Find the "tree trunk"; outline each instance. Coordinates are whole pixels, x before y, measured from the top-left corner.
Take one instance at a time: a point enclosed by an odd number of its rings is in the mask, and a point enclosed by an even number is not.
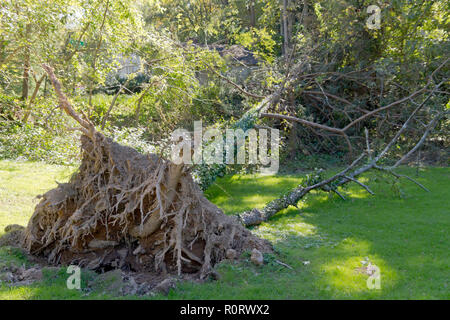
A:
[[[29,81],[30,59],[30,45],[27,43],[25,47],[24,54],[23,72],[22,87],[22,92],[21,99],[25,101],[26,101],[28,97],[29,85]],[[29,38],[31,31],[31,25],[27,23],[25,35],[25,40],[29,42]]]
[[[288,29],[288,16],[287,12],[288,0],[283,0],[282,14],[283,30],[283,37],[284,41],[283,45],[284,51],[283,53],[286,57],[288,53],[289,44]]]
[[[254,0],[250,0],[249,6],[250,24],[251,27],[255,27],[256,25],[256,21],[255,6],[255,2]]]
[[[35,77],[35,87],[32,95],[29,101],[28,105],[28,109],[24,116],[23,120],[21,121],[24,123],[26,123],[31,113],[32,103],[33,105],[34,100],[36,97],[39,90],[41,84],[45,77],[45,73],[44,76],[43,74],[39,80],[38,81]]]

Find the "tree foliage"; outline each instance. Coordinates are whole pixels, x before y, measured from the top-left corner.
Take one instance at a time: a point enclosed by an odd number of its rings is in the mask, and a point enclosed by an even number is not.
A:
[[[323,127],[342,129],[363,115],[395,102],[425,86],[431,73],[448,58],[448,17],[446,1],[393,1],[375,4],[380,8],[380,29],[369,29],[366,23],[371,14],[366,9],[375,3],[367,0],[332,1],[328,0],[250,0],[102,0],[81,0],[44,2],[35,0],[7,0],[0,3],[0,77],[2,100],[1,105],[3,132],[20,132],[21,128],[44,128],[43,113],[47,122],[53,119],[56,105],[47,79],[40,67],[42,63],[50,63],[80,110],[111,132],[131,129],[143,134],[138,138],[151,142],[166,138],[173,129],[181,127],[191,129],[194,120],[202,119],[205,125],[232,124],[261,102],[262,98],[282,91],[269,110],[278,117],[260,117],[258,125],[270,125],[284,130],[286,141],[282,156],[289,161],[319,154],[325,154],[344,159],[354,149],[364,148],[366,127],[375,144],[381,144],[412,111],[428,88],[418,96],[357,123],[345,132],[346,136],[327,130]],[[420,135],[424,124],[448,106],[447,84],[448,67],[446,63],[433,78],[436,83],[444,81],[443,85],[427,103],[414,126],[405,133],[399,148],[406,147]],[[433,145],[445,150],[448,146],[448,122],[445,117],[438,123],[432,136]],[[323,126],[314,128],[282,119],[279,115],[301,119]],[[139,57],[133,72],[123,73],[124,65],[132,57]],[[289,76],[293,79],[287,87]]]

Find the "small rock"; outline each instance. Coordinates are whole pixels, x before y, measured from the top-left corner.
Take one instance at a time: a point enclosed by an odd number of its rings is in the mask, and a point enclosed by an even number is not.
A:
[[[252,250],[251,259],[252,262],[256,265],[262,265],[264,261],[263,256],[261,252],[255,248],[255,249]]]
[[[226,252],[226,258],[230,260],[234,260],[236,258],[237,254],[236,250],[229,248]]]
[[[31,268],[22,272],[21,278],[25,280],[36,281],[42,280],[42,270],[37,268]]]
[[[128,276],[128,279],[127,284],[122,290],[123,294],[128,295],[135,295],[138,291],[139,287],[135,280],[132,276]]]
[[[96,239],[94,239],[89,242],[88,247],[92,249],[104,249],[109,247],[113,247],[117,245],[118,243],[115,241],[102,240]]]
[[[144,251],[141,245],[140,245],[133,251],[133,255],[136,255],[140,253],[143,253]]]
[[[26,270],[24,266],[20,266],[20,267],[16,269],[15,274],[16,277],[18,281],[24,280],[23,274],[24,274]]]
[[[137,294],[140,295],[148,295],[151,290],[151,289],[150,285],[149,285],[145,283],[142,284],[138,286]]]
[[[168,278],[159,283],[154,289],[155,292],[165,294],[163,295],[168,295],[168,294],[170,290],[171,289],[175,288],[176,282],[176,280],[172,278]]]
[[[221,276],[220,275],[217,271],[213,270],[212,270],[209,275],[213,280],[220,280]]]
[[[128,250],[126,249],[119,249],[121,250],[117,250],[117,254],[119,255],[122,260],[125,259],[128,253]]]
[[[4,231],[7,232],[18,231],[16,230],[22,231],[26,228],[25,227],[15,224],[11,224],[13,225],[9,225],[5,227]]]
[[[34,282],[31,280],[23,280],[21,281],[15,282],[9,285],[12,287],[28,286],[32,284]]]
[[[22,240],[24,231],[21,229],[11,228],[13,229],[8,229],[9,225],[6,229],[10,230],[0,237],[0,247],[3,246],[20,247],[20,244]]]
[[[117,251],[118,256],[119,254],[120,259],[117,263],[118,268],[122,268],[125,265],[127,256],[128,254],[128,249],[124,248]]]
[[[6,282],[12,282],[14,281],[14,277],[13,273],[9,272],[5,272],[7,273],[1,273],[0,276],[0,280]]]
[[[103,291],[112,295],[119,295],[125,285],[122,276],[122,271],[117,269],[102,274],[97,277],[93,282],[91,288],[96,291]]]

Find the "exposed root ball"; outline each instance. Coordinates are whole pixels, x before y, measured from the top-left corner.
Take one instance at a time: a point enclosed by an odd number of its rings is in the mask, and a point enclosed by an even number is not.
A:
[[[208,275],[214,264],[226,258],[226,251],[233,248],[239,256],[244,250],[258,249],[262,252],[272,251],[269,243],[253,235],[233,218],[227,216],[205,198],[185,167],[176,165],[155,155],[146,156],[129,147],[121,146],[95,130],[91,135],[82,135],[82,164],[69,183],[61,184],[56,188],[44,194],[26,228],[23,245],[31,253],[46,256],[51,264],[76,264],[93,269],[107,270],[117,268],[139,271],[160,271],[177,274],[198,272],[201,277]]]

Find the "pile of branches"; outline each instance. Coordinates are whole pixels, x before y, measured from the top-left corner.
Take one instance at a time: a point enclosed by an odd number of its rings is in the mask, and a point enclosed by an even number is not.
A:
[[[373,191],[357,179],[362,174],[372,169],[389,173],[397,179],[404,178],[414,182],[424,190],[429,191],[426,187],[408,176],[397,173],[395,169],[401,164],[409,160],[414,153],[418,151],[437,124],[448,116],[450,110],[425,110],[431,99],[439,95],[441,98],[449,94],[440,88],[449,84],[447,77],[437,80],[439,71],[447,67],[450,59],[446,59],[429,75],[428,80],[424,86],[388,104],[379,106],[373,106],[369,109],[362,109],[343,97],[326,92],[316,78],[325,76],[325,82],[335,82],[343,78],[351,82],[361,83],[356,76],[355,72],[343,73],[323,71],[311,73],[307,73],[308,62],[306,59],[291,67],[288,67],[288,71],[279,87],[272,93],[266,96],[260,96],[249,93],[234,82],[221,76],[244,94],[252,98],[261,100],[256,106],[248,111],[240,120],[246,123],[256,124],[258,120],[271,119],[298,124],[313,131],[322,141],[329,140],[333,137],[340,137],[346,143],[350,158],[354,159],[344,170],[329,178],[320,180],[308,185],[300,185],[281,197],[270,202],[263,209],[255,209],[238,214],[242,224],[246,226],[257,225],[269,219],[278,212],[291,206],[296,207],[298,202],[310,192],[316,190],[335,193],[344,200],[346,198],[338,191],[339,187],[351,182],[357,184],[373,195]],[[295,92],[304,99],[319,100],[333,111],[323,118],[324,123],[283,113],[275,113],[271,110],[279,109],[281,105],[288,111],[289,98]],[[401,140],[414,121],[424,123],[418,119],[421,112],[426,115],[421,118],[427,120],[422,129],[415,130],[422,133],[420,138],[405,151],[393,165],[389,166],[382,165],[393,149]],[[370,142],[368,124],[375,123],[374,119],[380,120],[377,125],[387,124],[393,133],[376,154]],[[388,120],[390,111],[397,109],[397,113],[402,110],[402,106],[407,103],[412,104],[414,108],[404,121],[400,116],[393,124]],[[362,140],[363,149],[361,156],[353,157],[354,147],[351,138]],[[330,104],[331,100],[340,102],[342,107],[336,108]],[[332,121],[332,114],[339,114],[341,120],[337,122]],[[337,126],[330,126],[328,122],[334,122]],[[422,96],[420,103],[415,100]],[[315,85],[317,90],[310,89]],[[360,134],[361,128],[365,134]],[[351,131],[355,136],[350,136]]]
[[[227,216],[218,208],[207,200],[192,178],[188,168],[183,165],[177,165],[157,155],[144,155],[129,147],[121,146],[97,131],[86,115],[77,114],[63,93],[51,67],[44,65],[58,97],[61,108],[79,123],[81,132],[82,164],[70,181],[44,194],[25,230],[23,245],[30,253],[46,257],[52,264],[75,264],[97,270],[106,270],[117,268],[139,271],[163,272],[169,274],[196,273],[202,279],[210,273],[214,265],[224,259],[230,249],[238,256],[244,251],[256,249],[262,252],[271,252],[270,243],[255,236],[234,218]]]
[[[294,75],[287,79],[280,90],[267,97],[252,111],[255,117],[279,119],[297,123],[309,127],[331,132],[340,135],[347,141],[350,153],[353,149],[347,134],[349,129],[365,120],[375,117],[380,113],[406,102],[412,102],[416,107],[392,137],[377,154],[371,147],[368,130],[365,130],[365,151],[343,170],[329,178],[320,180],[308,185],[300,185],[281,197],[270,202],[263,209],[255,209],[238,214],[243,225],[248,226],[257,225],[269,219],[278,212],[291,206],[297,207],[297,203],[311,191],[316,190],[335,193],[345,201],[345,197],[337,190],[341,186],[353,182],[365,189],[369,194],[375,195],[371,189],[357,179],[362,174],[372,169],[385,172],[392,175],[397,179],[404,178],[413,182],[429,193],[427,188],[409,176],[398,173],[394,171],[400,164],[404,163],[420,148],[439,121],[447,117],[450,111],[446,110],[432,114],[431,120],[426,124],[420,139],[391,166],[385,166],[381,165],[392,148],[398,144],[399,140],[430,99],[438,93],[448,94],[444,91],[440,91],[440,87],[449,80],[445,78],[437,84],[434,78],[435,74],[448,63],[448,58],[430,75],[428,83],[422,88],[407,96],[385,106],[382,106],[371,111],[366,111],[359,117],[352,120],[342,128],[337,128],[291,116],[266,112],[275,104],[279,102],[286,88],[291,88],[304,76],[295,76],[303,66],[299,64],[294,71]],[[416,103],[412,98],[428,93],[421,103]],[[367,164],[361,165],[365,159]]]
[[[401,144],[408,148],[413,144],[416,137],[421,135],[422,125],[432,120],[433,116],[440,112],[448,101],[448,77],[449,59],[436,60],[422,67],[421,71],[414,74],[397,72],[394,66],[387,66],[380,62],[361,67],[340,67],[338,63],[328,61],[318,50],[326,44],[322,43],[311,48],[305,47],[299,53],[294,46],[290,55],[283,56],[277,69],[279,73],[280,83],[270,89],[264,88],[267,94],[255,93],[249,90],[250,83],[240,84],[223,74],[216,68],[210,67],[214,74],[252,102],[259,102],[256,109],[260,110],[256,118],[265,124],[278,127],[289,133],[288,139],[290,145],[288,158],[294,158],[300,151],[306,155],[317,154],[325,154],[352,159],[365,147],[365,129],[369,130],[374,144],[381,145],[388,139],[392,138],[410,114],[431,91],[435,92],[421,113],[417,114],[415,121],[404,134]],[[439,88],[433,91],[437,83]]]

